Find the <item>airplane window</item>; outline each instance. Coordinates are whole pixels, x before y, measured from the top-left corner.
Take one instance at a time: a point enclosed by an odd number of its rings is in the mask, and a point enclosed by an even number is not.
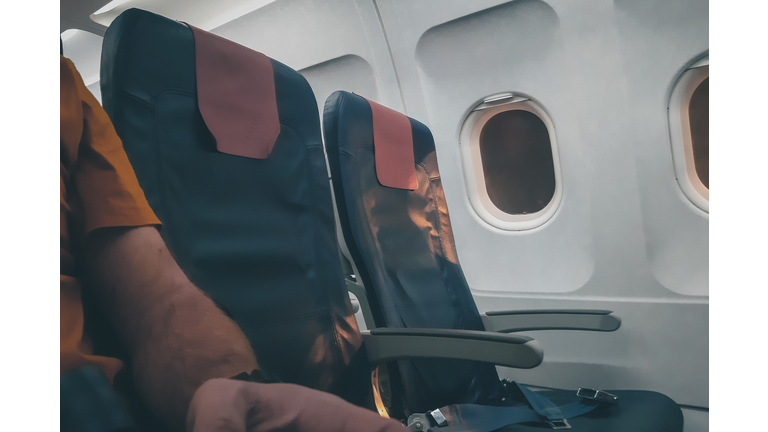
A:
[[[544,109],[528,96],[510,93],[503,93],[487,97],[472,109],[465,120],[460,134],[460,145],[465,178],[468,184],[468,195],[475,211],[484,221],[497,228],[514,231],[532,229],[545,223],[556,212],[562,193],[558,154],[553,125]]]
[[[685,196],[696,206],[705,212],[709,212],[709,58],[705,57],[687,67],[677,79],[671,94],[668,108],[670,132],[672,143],[672,153],[677,181]]]
[[[479,143],[486,188],[491,202],[500,210],[509,214],[524,214],[535,213],[543,209],[555,194],[555,178],[549,134],[545,125],[535,113],[522,110],[508,110],[495,115],[486,123],[481,132]]]
[[[704,186],[708,189],[709,184],[709,94],[708,77],[701,82],[691,96],[689,107],[689,119],[691,131],[691,142],[693,150],[694,167],[698,177]]]

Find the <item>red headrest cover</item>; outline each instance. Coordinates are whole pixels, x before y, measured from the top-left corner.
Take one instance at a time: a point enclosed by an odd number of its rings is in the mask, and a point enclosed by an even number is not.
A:
[[[193,32],[195,43],[196,81],[199,109],[208,128],[215,138],[217,149],[224,153],[258,159],[266,159],[273,147],[280,131],[272,66],[269,57],[231,41],[189,25]]]
[[[368,100],[372,113],[375,166],[378,180],[384,186],[401,189],[414,190],[418,187],[415,169],[411,126],[408,117],[403,114]]]

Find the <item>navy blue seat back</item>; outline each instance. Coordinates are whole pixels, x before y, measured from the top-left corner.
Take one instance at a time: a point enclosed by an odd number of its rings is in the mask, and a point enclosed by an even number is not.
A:
[[[307,80],[290,68],[272,59],[280,133],[270,155],[264,160],[218,153],[214,139],[204,123],[197,105],[194,38],[190,27],[142,10],[130,9],[119,16],[106,32],[102,53],[101,83],[104,106],[121,138],[147,199],[163,224],[161,233],[178,263],[192,281],[222,306],[245,331],[261,367],[282,380],[332,392],[359,404],[370,387],[369,370],[360,348],[361,342],[341,270],[329,182],[322,145],[316,101]]]
[[[377,326],[393,328],[432,328],[485,330],[458,261],[431,133],[427,127],[416,120],[410,119],[418,187],[413,191],[382,186],[378,181],[375,167],[371,109],[369,103],[360,96],[341,91],[331,95],[326,102],[323,121],[325,141],[339,216],[345,240],[362,279]],[[397,368],[407,409],[418,413],[453,403],[497,404],[501,402],[502,390],[494,365],[460,360],[419,359],[398,362]]]

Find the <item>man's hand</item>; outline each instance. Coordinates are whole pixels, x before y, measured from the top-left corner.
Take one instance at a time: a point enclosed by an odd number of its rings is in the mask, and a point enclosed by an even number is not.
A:
[[[355,406],[331,394],[292,384],[266,384],[226,379],[211,379],[201,386],[195,393],[189,407],[187,418],[187,432],[402,432],[408,430],[397,421],[381,417],[375,412]]]

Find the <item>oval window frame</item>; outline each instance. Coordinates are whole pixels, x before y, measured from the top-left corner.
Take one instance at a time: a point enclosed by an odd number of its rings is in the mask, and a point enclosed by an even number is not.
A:
[[[709,190],[701,181],[695,169],[689,117],[689,108],[690,100],[694,92],[703,81],[709,77],[709,58],[708,54],[691,64],[681,73],[673,86],[668,105],[668,113],[672,153],[675,174],[678,183],[683,193],[696,207],[709,214]]]
[[[459,133],[459,145],[461,150],[463,171],[470,203],[476,214],[485,222],[496,228],[507,231],[523,231],[540,227],[552,218],[559,208],[563,196],[562,177],[555,128],[547,112],[530,97],[519,93],[507,92],[486,97],[474,104],[465,117]],[[513,110],[521,110],[531,112],[543,122],[549,135],[555,179],[555,190],[552,198],[546,206],[537,212],[528,214],[508,214],[501,210],[491,201],[486,188],[479,140],[482,129],[491,118],[499,113]]]

